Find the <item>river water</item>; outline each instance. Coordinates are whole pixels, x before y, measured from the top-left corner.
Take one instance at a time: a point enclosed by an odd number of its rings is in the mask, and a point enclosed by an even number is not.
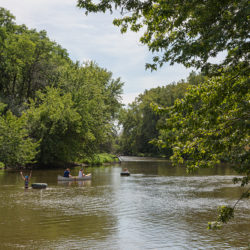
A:
[[[233,205],[243,190],[232,183],[232,179],[235,174],[228,166],[222,166],[212,169],[204,169],[193,175],[187,175],[183,167],[173,167],[166,161],[152,159],[134,158],[122,158],[127,161],[110,166],[86,168],[86,172],[92,172],[92,181],[70,182],[57,182],[57,175],[62,174],[63,170],[34,170],[31,183],[48,183],[48,188],[44,190],[24,189],[24,185],[19,173],[14,171],[0,171],[0,249],[127,249],[230,249],[246,249],[249,245],[250,213],[250,202],[246,200],[239,202],[234,219],[219,231],[207,230],[207,222],[217,219],[217,205]],[[121,168],[128,168],[132,174],[128,177],[120,177]],[[75,176],[80,168],[73,168],[71,173]]]

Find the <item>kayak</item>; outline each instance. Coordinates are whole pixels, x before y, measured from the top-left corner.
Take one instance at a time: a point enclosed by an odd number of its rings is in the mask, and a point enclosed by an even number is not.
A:
[[[91,180],[91,176],[92,178],[91,174],[87,174],[89,175],[85,175],[84,177],[80,177],[76,176],[68,177],[58,176],[57,179],[59,181],[78,181],[87,180]]]
[[[35,189],[46,189],[48,185],[46,184],[48,183],[35,183],[31,184],[32,188]]]
[[[128,172],[121,172],[120,175],[123,176],[130,176],[130,173]]]

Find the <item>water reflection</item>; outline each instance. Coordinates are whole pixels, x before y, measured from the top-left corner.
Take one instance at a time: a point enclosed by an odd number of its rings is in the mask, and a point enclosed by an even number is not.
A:
[[[57,184],[59,185],[66,186],[70,187],[70,186],[74,187],[75,186],[82,187],[87,186],[85,187],[90,187],[91,185],[91,180],[87,180],[85,181],[58,181]]]

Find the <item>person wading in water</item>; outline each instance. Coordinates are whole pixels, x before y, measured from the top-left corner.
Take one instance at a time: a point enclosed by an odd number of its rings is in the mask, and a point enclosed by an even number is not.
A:
[[[29,182],[31,178],[32,171],[30,171],[29,177],[28,175],[24,176],[22,172],[20,172],[21,176],[22,177],[24,181],[25,189],[27,189],[29,185]]]

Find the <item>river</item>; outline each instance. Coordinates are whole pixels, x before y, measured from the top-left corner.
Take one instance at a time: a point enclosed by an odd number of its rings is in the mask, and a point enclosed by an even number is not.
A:
[[[241,188],[231,182],[235,174],[227,165],[211,169],[202,169],[197,174],[188,175],[183,167],[173,167],[166,161],[144,158],[123,158],[124,162],[110,166],[86,168],[86,172],[92,172],[92,181],[66,182],[57,182],[57,175],[64,173],[61,169],[39,170],[34,170],[32,176],[31,183],[39,182],[48,183],[48,188],[44,190],[24,189],[24,185],[19,172],[0,170],[0,249],[122,249],[126,250],[143,249],[245,249],[249,246],[250,210],[250,200],[240,201],[235,213],[235,218],[226,225],[220,231],[206,230],[207,222],[216,219],[218,205],[233,205],[242,192]],[[121,177],[120,173],[123,168],[128,168],[131,173],[129,177]],[[73,168],[72,174],[77,175],[79,168]]]

